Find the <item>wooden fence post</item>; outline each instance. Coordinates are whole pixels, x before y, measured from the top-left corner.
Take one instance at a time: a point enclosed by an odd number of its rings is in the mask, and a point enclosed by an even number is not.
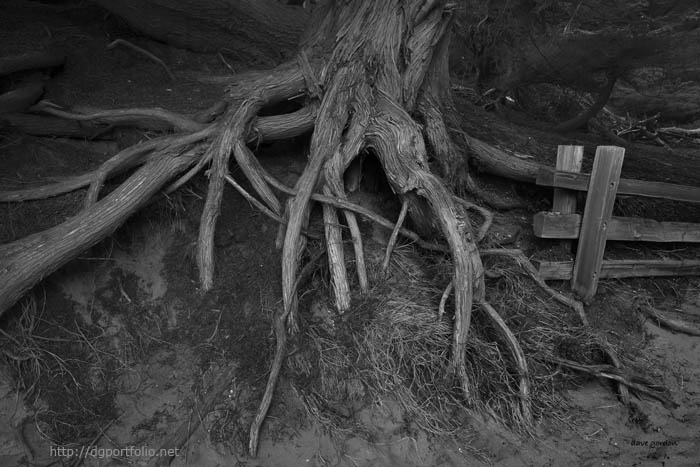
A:
[[[583,146],[569,146],[559,145],[557,154],[556,167],[556,171],[580,172],[582,164],[583,150]],[[574,191],[558,188],[554,188],[552,211],[564,214],[572,214],[576,212],[578,194]],[[563,240],[562,245],[567,252],[571,252],[572,246],[572,242],[568,240]]]
[[[625,149],[621,147],[609,146],[599,146],[596,151],[582,223],[572,280],[572,290],[586,303],[590,302],[596,292],[607,236],[608,226],[617,192]]]

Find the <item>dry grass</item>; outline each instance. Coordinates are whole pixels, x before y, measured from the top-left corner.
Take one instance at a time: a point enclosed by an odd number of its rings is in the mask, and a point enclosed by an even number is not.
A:
[[[289,359],[289,366],[296,378],[295,384],[310,413],[333,433],[371,436],[371,428],[362,424],[355,415],[373,404],[378,406],[389,399],[401,407],[407,433],[415,426],[435,435],[447,435],[467,426],[468,414],[477,412],[494,419],[521,433],[532,433],[532,425],[521,416],[517,373],[512,357],[488,318],[480,312],[475,312],[466,353],[467,370],[471,387],[470,397],[465,399],[458,381],[447,371],[453,327],[450,312],[438,320],[438,303],[452,267],[447,260],[428,261],[410,246],[403,245],[395,250],[387,280],[382,281],[378,269],[383,254],[367,252],[368,270],[374,288],[365,296],[355,296],[350,311],[339,317],[317,302],[307,325],[306,346]],[[532,413],[535,421],[544,417],[566,421],[570,416],[567,403],[560,395],[561,388],[586,378],[559,367],[552,360],[567,359],[587,364],[606,362],[602,338],[589,328],[582,325],[578,315],[554,300],[507,258],[492,258],[485,265],[499,277],[487,281],[488,299],[503,318],[522,346],[530,371]],[[317,296],[322,297],[329,284],[316,282]],[[449,298],[447,311],[454,306]]]

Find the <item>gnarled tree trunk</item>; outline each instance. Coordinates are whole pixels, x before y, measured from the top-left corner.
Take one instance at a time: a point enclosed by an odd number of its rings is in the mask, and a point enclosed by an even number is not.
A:
[[[325,232],[336,307],[340,313],[347,311],[350,301],[343,249],[335,248],[342,236],[338,223],[338,206],[348,206],[343,179],[344,172],[361,151],[370,151],[377,157],[395,194],[403,200],[417,225],[423,223],[427,211],[446,240],[453,259],[453,288],[456,299],[451,368],[468,394],[464,355],[473,302],[484,300],[483,269],[464,203],[456,203],[444,180],[431,170],[431,164],[448,176],[463,164],[448,136],[445,114],[450,112],[447,60],[448,38],[453,12],[445,0],[327,1],[315,11],[295,58],[268,72],[256,72],[232,77],[227,99],[228,109],[213,123],[204,124],[162,111],[148,115],[149,121],[163,121],[185,133],[121,152],[97,171],[51,189],[10,194],[19,199],[32,199],[90,184],[84,212],[48,231],[0,248],[5,260],[0,268],[0,310],[7,310],[30,286],[108,234],[177,174],[190,169],[177,186],[211,162],[208,193],[201,221],[197,256],[202,288],[212,287],[214,262],[213,236],[232,155],[258,194],[261,207],[273,217],[287,219],[282,254],[283,305],[276,318],[278,347],[262,406],[251,431],[250,451],[256,452],[258,431],[267,411],[284,357],[287,325],[296,327],[297,285],[300,257],[306,243],[301,233],[308,220],[312,199],[334,199],[333,203],[324,203]],[[247,145],[256,127],[261,133],[283,138],[308,129],[307,118],[311,117],[313,126],[308,163],[286,204],[280,201],[271,187],[276,186]],[[294,114],[257,118],[262,108],[302,95],[304,108]],[[100,201],[99,192],[105,179],[136,165],[144,165],[119,188]],[[357,256],[363,253],[353,210],[341,208],[355,240]],[[143,122],[144,110],[115,112],[114,123]],[[109,6],[127,17],[128,0]],[[158,23],[148,22],[149,32],[161,30]],[[109,123],[109,114],[100,113],[100,121]],[[149,5],[161,5],[160,1],[149,0]]]

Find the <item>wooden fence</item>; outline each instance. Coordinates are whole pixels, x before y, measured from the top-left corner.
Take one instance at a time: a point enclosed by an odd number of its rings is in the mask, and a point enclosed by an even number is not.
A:
[[[700,260],[603,260],[607,240],[665,242],[700,242],[700,223],[660,222],[654,220],[611,216],[616,195],[622,194],[700,203],[700,188],[666,183],[621,179],[620,174],[624,158],[624,148],[612,146],[601,146],[597,148],[591,175],[580,173],[583,153],[583,146],[558,146],[556,169],[540,170],[537,179],[537,185],[554,187],[553,212],[541,212],[535,215],[533,221],[535,235],[542,238],[559,239],[570,244],[571,240],[578,239],[575,261],[540,262],[539,273],[544,280],[571,280],[572,290],[585,302],[589,302],[595,294],[599,278],[610,278],[691,275],[700,275]],[[577,191],[588,192],[583,214],[576,213]]]

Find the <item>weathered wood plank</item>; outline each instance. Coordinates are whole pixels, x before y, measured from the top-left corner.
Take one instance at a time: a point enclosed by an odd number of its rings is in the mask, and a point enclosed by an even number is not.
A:
[[[558,148],[556,167],[557,171],[576,172],[580,172],[582,164],[583,150],[583,146],[568,146],[560,145]],[[559,188],[554,188],[552,211],[567,214],[576,212],[576,194],[570,190]]]
[[[598,277],[603,278],[657,277],[665,276],[679,276],[700,275],[700,260],[604,260]],[[574,261],[560,261],[556,262],[540,262],[538,270],[540,277],[544,280],[571,280],[573,273]]]
[[[646,197],[671,199],[672,200],[688,202],[700,203],[700,187],[697,187],[639,180],[625,179],[624,178],[619,180],[618,194],[631,195]],[[587,191],[590,181],[590,176],[586,174],[580,174],[569,172],[563,172],[547,168],[543,168],[539,170],[536,182],[538,185],[562,188],[580,191]]]
[[[612,217],[608,225],[607,240],[624,241],[673,242],[700,242],[700,224],[696,223],[668,222],[659,222],[651,219],[619,217]],[[536,236],[541,238],[562,239],[577,239],[580,233],[582,216],[578,214],[563,214],[548,212],[539,212],[533,218],[533,229]]]
[[[583,152],[583,146],[571,146],[559,145],[557,154],[556,169],[559,171],[576,172],[580,172],[582,164]],[[577,192],[570,190],[558,188],[554,188],[552,211],[564,214],[576,213],[577,204]],[[572,251],[572,242],[567,241],[563,241],[561,246],[567,251]]]
[[[572,285],[572,291],[582,299],[585,303],[590,301],[596,292],[598,280],[607,238],[608,225],[611,215],[617,191],[620,174],[624,158],[625,149],[621,147],[609,146],[599,146],[596,151],[581,228],[576,258],[573,270]]]

